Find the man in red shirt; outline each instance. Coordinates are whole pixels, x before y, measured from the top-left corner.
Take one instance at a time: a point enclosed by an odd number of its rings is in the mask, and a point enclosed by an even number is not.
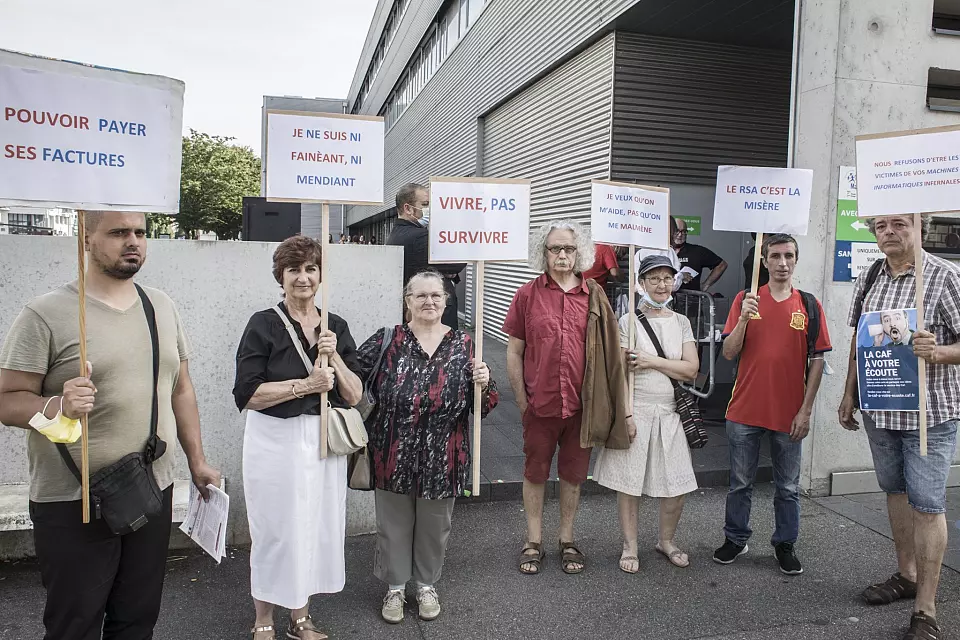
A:
[[[595,259],[592,267],[583,272],[581,276],[584,280],[589,279],[593,279],[600,287],[605,287],[608,277],[611,276],[616,279],[619,274],[618,264],[615,252],[611,246],[603,244],[595,244]]]
[[[580,225],[565,221],[552,221],[542,226],[531,242],[530,267],[545,272],[516,291],[503,327],[509,338],[507,353],[508,374],[522,417],[525,461],[523,495],[528,528],[527,541],[521,553],[520,570],[526,574],[539,574],[542,557],[542,516],[545,488],[554,455],[559,445],[558,465],[561,521],[559,529],[563,570],[567,573],[581,573],[586,559],[574,543],[573,526],[579,503],[581,484],[587,479],[591,449],[581,447],[581,427],[584,408],[581,394],[587,366],[587,335],[590,294],[587,281],[578,275],[594,263],[593,244]]]
[[[776,528],[771,540],[781,571],[789,575],[802,574],[802,566],[794,552],[800,521],[799,487],[802,441],[809,433],[811,412],[820,383],[824,365],[823,354],[831,349],[825,317],[818,300],[792,287],[792,277],[798,260],[798,247],[795,238],[784,234],[774,234],[764,239],[761,255],[770,275],[769,283],[759,288],[758,295],[740,292],[734,301],[724,329],[723,356],[730,360],[740,357],[737,379],[726,416],[731,467],[729,491],[726,504],[725,544],[714,553],[714,561],[727,565],[748,551],[747,542],[752,532],[749,525],[753,487],[758,464],[761,438],[768,433],[776,488],[774,504]],[[809,325],[813,314],[818,318],[818,329]],[[812,349],[807,337],[815,337]]]

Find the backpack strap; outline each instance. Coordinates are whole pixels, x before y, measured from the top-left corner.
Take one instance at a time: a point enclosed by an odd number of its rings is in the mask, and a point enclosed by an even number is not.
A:
[[[808,318],[808,324],[806,333],[807,345],[807,358],[810,359],[815,353],[820,331],[820,308],[816,298],[814,295],[798,289],[802,301]]]
[[[864,287],[855,301],[855,318],[861,316],[863,311],[863,306],[865,299],[879,275],[880,272],[885,262],[885,257],[875,261],[868,271],[864,283]]]

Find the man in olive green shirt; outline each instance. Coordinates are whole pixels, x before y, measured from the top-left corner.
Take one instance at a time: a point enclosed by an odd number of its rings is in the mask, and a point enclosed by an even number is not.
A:
[[[188,371],[190,348],[174,304],[167,295],[157,289],[144,289],[155,311],[159,346],[158,407],[157,436],[172,446],[151,467],[164,497],[164,512],[132,533],[115,536],[101,519],[81,524],[81,487],[52,442],[29,424],[38,413],[51,420],[61,412],[68,420],[88,415],[90,475],[132,453],[143,451],[149,435],[154,382],[151,338],[143,304],[132,280],[146,258],[145,215],[139,213],[95,212],[86,214],[86,245],[89,257],[86,279],[87,376],[80,376],[77,284],[67,284],[28,303],[10,328],[0,352],[0,423],[28,430],[30,508],[35,544],[47,597],[44,619],[47,640],[85,640],[151,637],[159,613],[171,519],[174,470],[173,440],[178,438],[187,458],[193,481],[205,496],[208,484],[219,485],[220,473],[206,463],[202,446],[196,396]],[[73,460],[80,460],[80,442],[68,446]]]

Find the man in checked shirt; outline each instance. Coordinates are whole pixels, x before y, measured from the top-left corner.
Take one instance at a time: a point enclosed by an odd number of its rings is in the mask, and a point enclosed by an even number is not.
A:
[[[863,421],[869,440],[879,485],[887,495],[888,513],[894,537],[899,571],[882,583],[871,585],[862,594],[869,604],[889,604],[902,598],[915,598],[914,610],[905,640],[936,640],[947,637],[936,622],[936,594],[947,541],[946,504],[946,483],[956,449],[958,420],[960,416],[960,267],[922,251],[924,287],[924,329],[911,337],[914,353],[927,362],[928,456],[919,456],[919,418],[916,412],[879,411],[863,413]],[[870,286],[869,271],[864,271],[856,281],[849,325],[856,328],[862,313],[916,306],[915,247],[929,231],[930,219],[924,215],[920,230],[914,227],[913,216],[897,215],[867,220],[885,257]],[[857,391],[856,332],[852,342],[844,396],[839,409],[839,420],[846,430],[856,431],[860,426],[855,418]]]

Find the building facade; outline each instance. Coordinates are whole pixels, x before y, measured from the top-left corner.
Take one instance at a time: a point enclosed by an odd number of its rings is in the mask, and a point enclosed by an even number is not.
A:
[[[815,171],[810,231],[801,241],[797,283],[822,299],[836,350],[828,360],[837,374],[825,377],[804,459],[804,487],[816,494],[829,493],[835,473],[870,469],[871,459],[865,438],[844,432],[836,423],[850,334],[845,322],[852,290],[849,273],[843,278],[842,247],[837,241],[840,167],[855,165],[855,135],[960,123],[960,1],[948,0],[749,0],[731,4],[692,0],[381,0],[377,6],[347,101],[348,112],[384,116],[386,122],[385,205],[348,207],[344,218],[352,233],[388,226],[396,214],[389,201],[401,185],[439,175],[523,178],[532,179],[531,225],[556,217],[589,221],[590,179],[600,178],[670,187],[672,213],[697,219],[701,233],[689,241],[709,247],[731,265],[715,290],[729,300],[748,283],[741,265],[752,245],[749,234],[711,231],[717,165],[724,164],[809,167]],[[499,330],[515,289],[535,275],[523,266],[491,263],[485,268],[485,328],[494,339],[506,339]],[[930,251],[958,258],[960,220],[939,219]],[[470,318],[473,306],[472,277],[468,268],[463,313]]]
[[[0,234],[21,235],[35,235],[76,236],[77,215],[75,210],[59,208],[44,209],[32,207],[0,207]]]

